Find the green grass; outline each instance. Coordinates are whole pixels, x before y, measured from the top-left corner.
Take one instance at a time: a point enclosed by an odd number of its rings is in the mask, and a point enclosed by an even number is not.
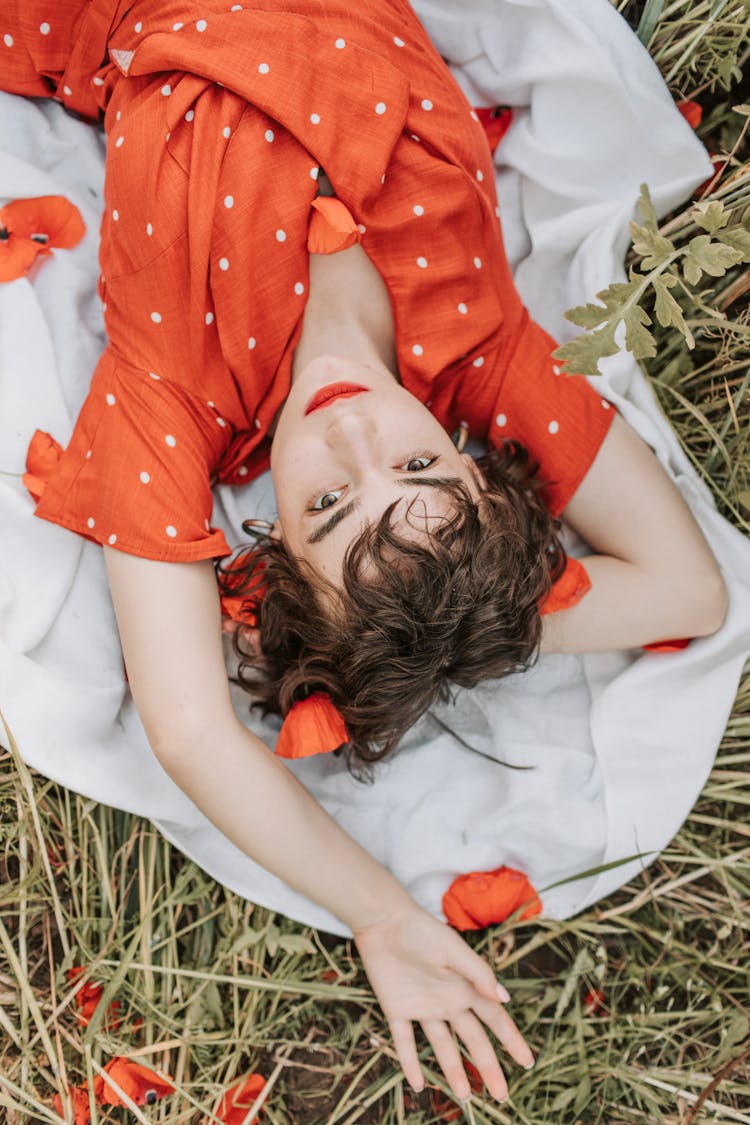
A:
[[[417,1098],[403,1085],[381,1014],[349,942],[322,935],[246,902],[214,882],[162,839],[148,822],[96,804],[30,773],[13,752],[0,753],[0,1108],[0,1120],[8,1125],[56,1121],[51,1096],[94,1075],[109,1057],[121,1053],[172,1075],[178,1092],[142,1110],[99,1109],[98,1121],[210,1122],[220,1091],[252,1070],[266,1076],[264,1115],[269,1125],[368,1125],[403,1122],[418,1125],[447,1120],[445,1086],[424,1049],[428,1088]],[[462,1120],[511,1125],[687,1125],[750,1120],[750,678],[745,676],[710,779],[680,834],[644,875],[586,913],[566,922],[505,925],[469,939],[490,960],[513,995],[512,1011],[539,1056],[530,1074],[509,1067],[511,1102],[503,1108],[476,1095]],[[682,305],[697,344],[691,351],[680,331],[656,327],[659,357],[644,364],[687,453],[711,488],[722,513],[747,533],[750,526],[750,267],[738,264]],[[696,98],[705,106],[700,135],[713,150],[733,154],[711,196],[730,208],[733,222],[750,223],[750,167],[735,87],[748,56],[749,3],[736,0],[627,1],[616,5],[640,32],[676,98]],[[73,965],[88,965],[92,979],[105,985],[104,1000],[88,1028],[77,1021],[74,989],[65,972]],[[660,228],[677,243],[698,233],[688,205]],[[108,1030],[102,1017],[114,996],[122,1005],[123,1024]],[[604,992],[604,1008],[595,1011],[585,998],[592,989]]]

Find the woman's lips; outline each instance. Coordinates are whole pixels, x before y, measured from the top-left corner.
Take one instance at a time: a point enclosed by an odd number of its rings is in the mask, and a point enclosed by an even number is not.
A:
[[[369,388],[356,384],[345,382],[336,382],[328,385],[318,390],[312,397],[307,404],[304,411],[305,417],[316,410],[326,406],[335,399],[348,397],[367,392]]]

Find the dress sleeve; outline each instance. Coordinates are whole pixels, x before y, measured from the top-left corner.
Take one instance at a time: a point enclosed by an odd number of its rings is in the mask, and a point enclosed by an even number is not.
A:
[[[539,463],[539,475],[546,483],[544,498],[551,513],[557,517],[572,499],[587,473],[609,429],[616,410],[582,375],[566,375],[551,357],[557,343],[537,324],[529,319],[523,330],[496,400],[488,434],[490,444],[496,446],[506,439],[514,439],[521,442]]]
[[[141,557],[167,561],[193,561],[231,554],[223,532],[211,528],[212,498],[211,480],[218,463],[232,436],[231,427],[214,405],[158,374],[136,370],[114,355],[110,347],[101,358],[69,444],[47,482],[35,514],[95,541]]]

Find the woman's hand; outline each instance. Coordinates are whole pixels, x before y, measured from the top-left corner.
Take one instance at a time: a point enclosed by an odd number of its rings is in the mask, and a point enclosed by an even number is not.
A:
[[[455,1032],[464,1044],[492,1096],[501,1101],[507,1097],[507,1084],[483,1024],[489,1028],[517,1063],[529,1069],[535,1057],[500,1001],[509,999],[487,962],[473,951],[457,933],[415,905],[409,905],[383,920],[354,931],[354,938],[372,986],[390,1026],[396,1052],[407,1080],[417,1092],[424,1085],[411,1022],[419,1021],[455,1097],[465,1101],[472,1095],[460,1055],[451,1032]]]

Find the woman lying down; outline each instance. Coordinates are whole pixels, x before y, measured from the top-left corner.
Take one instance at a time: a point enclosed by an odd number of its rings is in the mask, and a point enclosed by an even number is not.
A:
[[[102,545],[132,693],[155,756],[191,799],[236,846],[350,926],[410,1085],[423,1087],[412,1024],[419,1022],[456,1097],[470,1095],[454,1034],[463,1042],[494,1098],[508,1093],[488,1029],[521,1067],[534,1057],[503,1006],[509,997],[484,958],[414,902],[390,873],[347,836],[232,709],[223,649],[220,592],[242,601],[245,679],[268,709],[286,717],[312,709],[354,770],[396,752],[401,735],[453,685],[469,686],[527,668],[541,652],[603,651],[713,633],[725,617],[726,593],[715,559],[685,504],[650,450],[582,376],[563,374],[551,358],[556,343],[530,319],[515,290],[504,253],[487,135],[405,0],[286,0],[251,9],[221,0],[65,0],[51,20],[44,4],[29,0],[6,13],[3,88],[29,96],[55,96],[81,115],[105,121],[107,154],[100,283],[108,340],[68,447],[46,484],[36,514]],[[262,541],[234,559],[222,532],[211,526],[212,483],[246,484],[270,461],[279,517]],[[592,548],[582,567],[567,562],[558,535],[560,515]],[[489,445],[477,462],[460,449],[465,434]]]

